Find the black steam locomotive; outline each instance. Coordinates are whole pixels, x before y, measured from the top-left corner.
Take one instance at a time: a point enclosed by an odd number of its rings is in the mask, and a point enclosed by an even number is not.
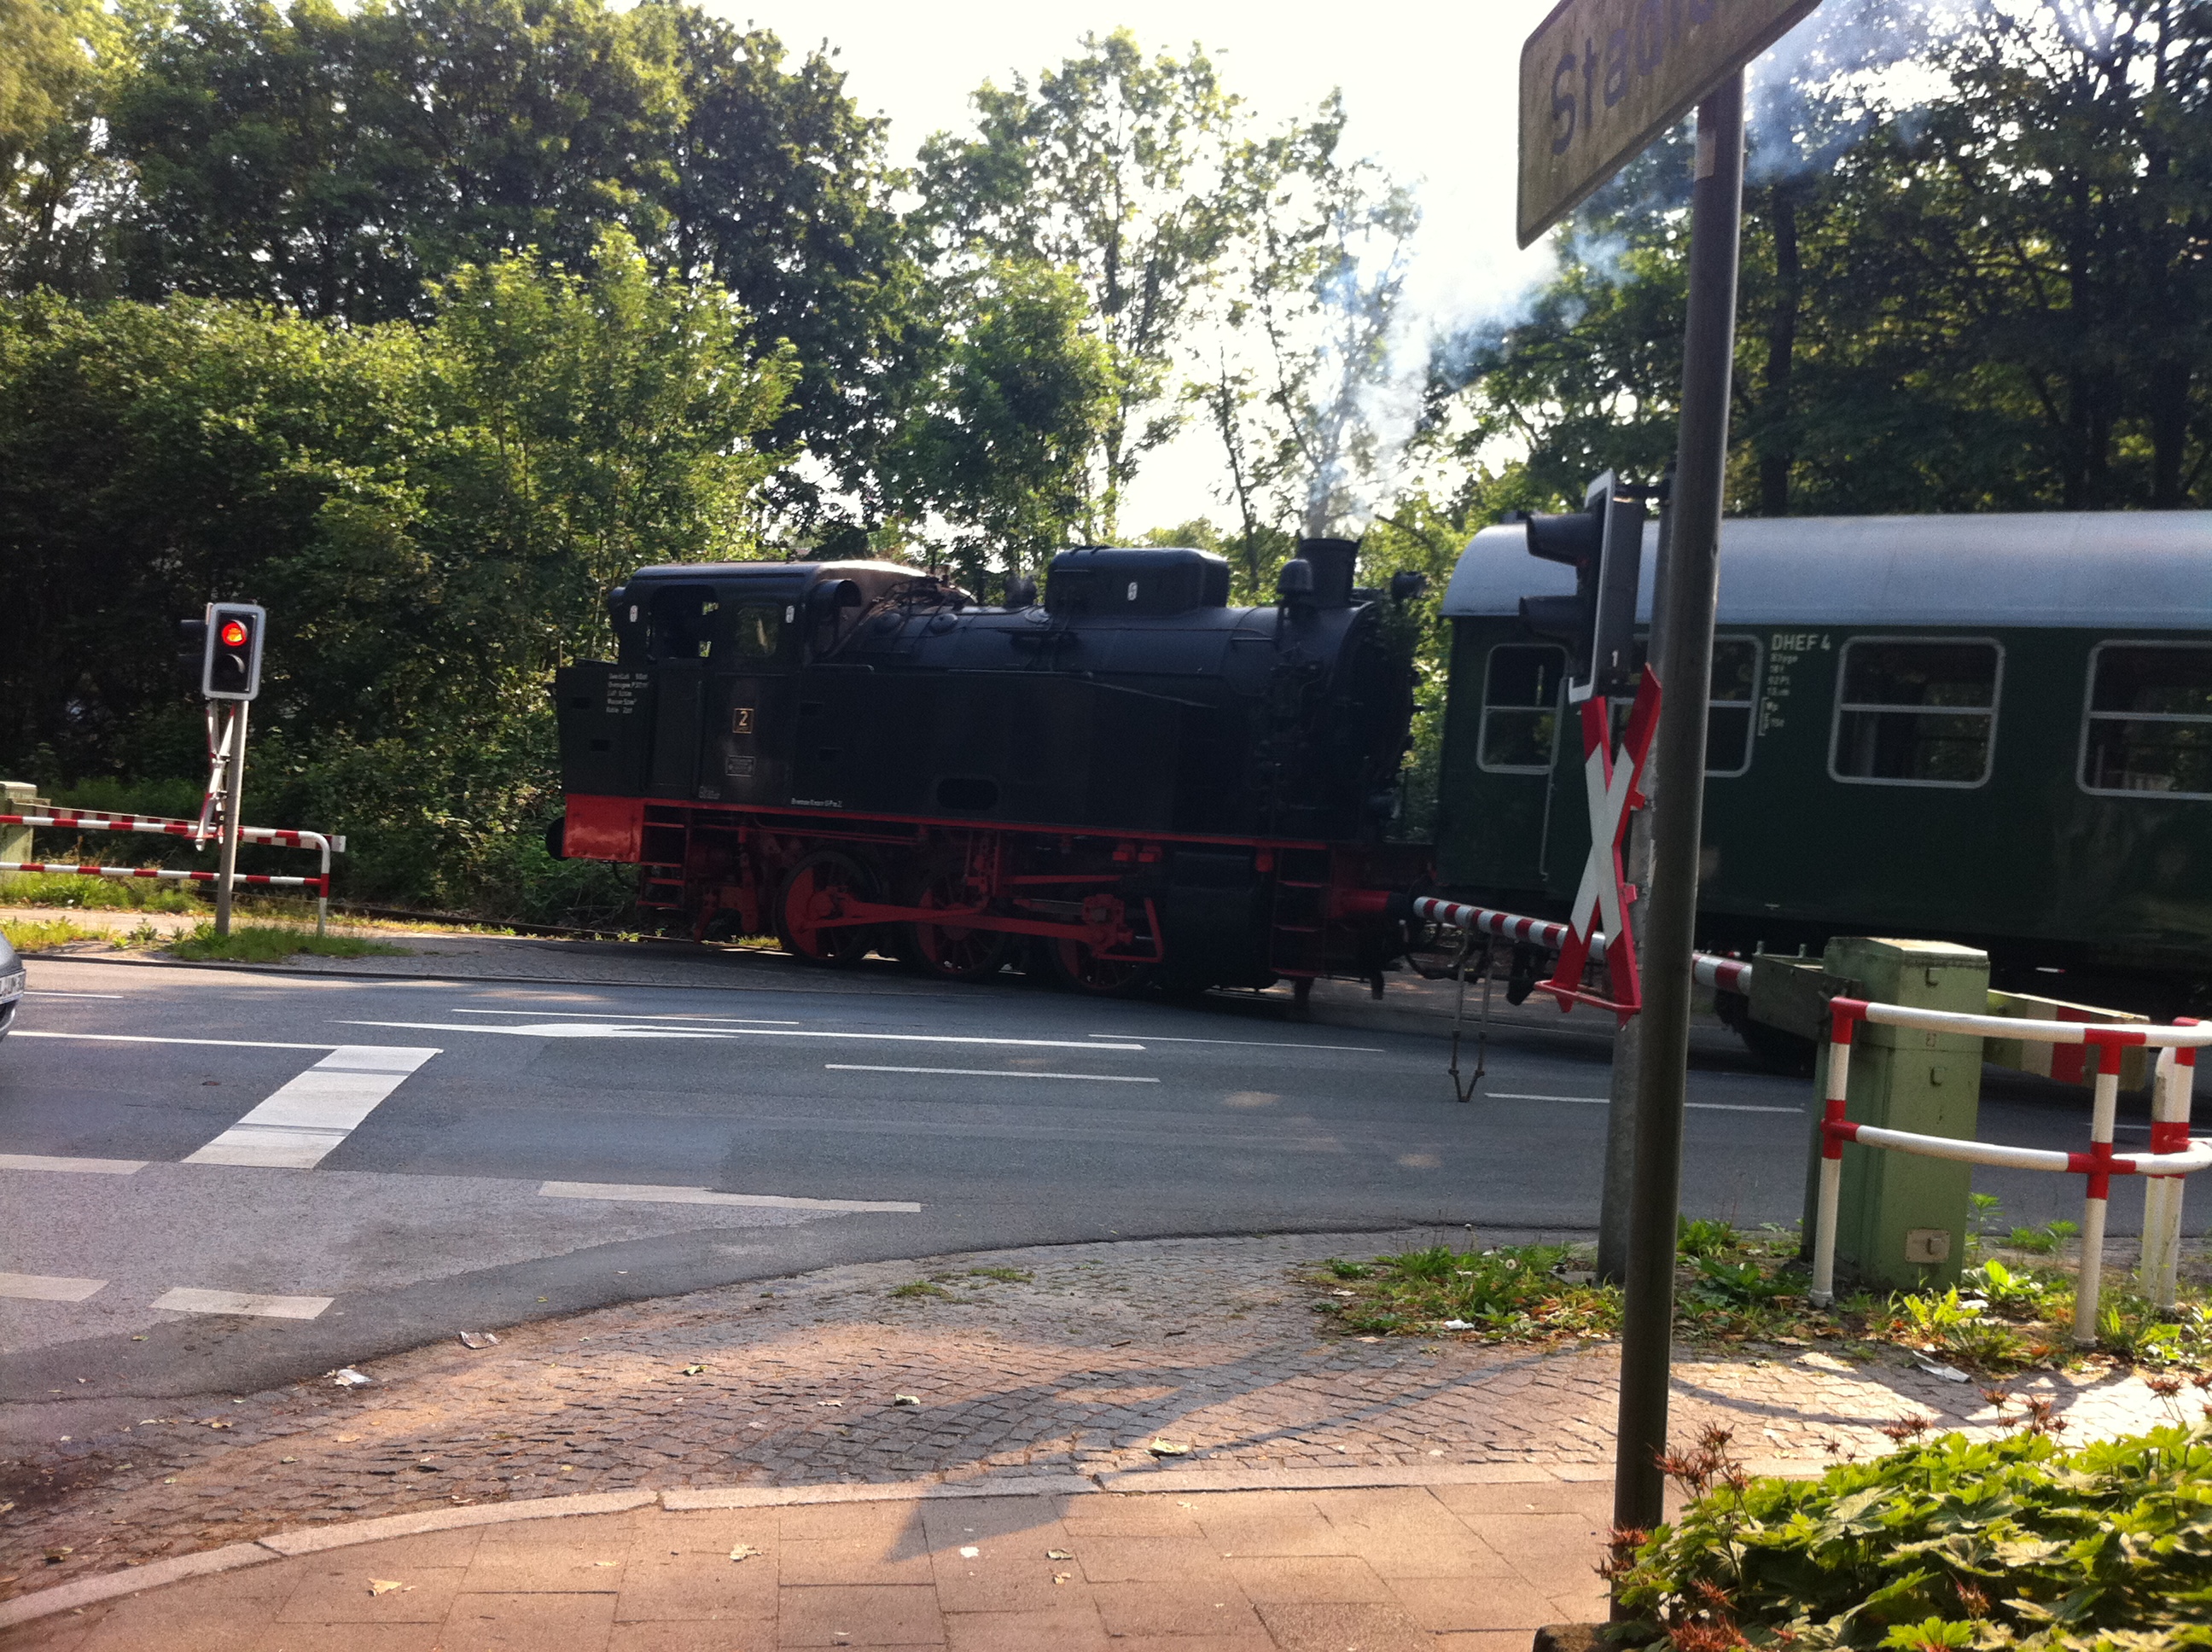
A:
[[[1042,604],[1024,581],[994,607],[925,572],[883,562],[692,564],[642,569],[609,596],[619,659],[563,668],[556,684],[566,810],[556,841],[560,853],[640,865],[641,902],[701,935],[775,933],[800,959],[843,964],[878,951],[948,978],[982,978],[1016,961],[1093,993],[1309,981],[1326,973],[1371,978],[1403,943],[1390,900],[1420,872],[1421,853],[1385,844],[1413,706],[1411,598],[1419,576],[1398,576],[1389,592],[1354,588],[1355,545],[1315,539],[1282,572],[1273,607],[1230,608],[1228,564],[1193,549],[1098,548],[1062,551],[1049,567]]]

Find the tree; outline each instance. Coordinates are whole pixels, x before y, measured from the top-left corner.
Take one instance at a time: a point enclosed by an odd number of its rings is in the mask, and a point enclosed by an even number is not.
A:
[[[42,284],[80,291],[93,284],[98,237],[115,192],[114,169],[100,149],[95,126],[108,92],[129,64],[125,33],[118,19],[94,0],[0,0],[0,290],[23,291]]]
[[[657,276],[627,239],[611,231],[582,272],[518,255],[464,269],[437,289],[432,321],[350,327],[215,300],[75,306],[49,294],[0,305],[0,551],[17,599],[0,610],[0,762],[53,754],[43,779],[187,774],[201,761],[196,709],[172,658],[169,626],[215,596],[264,600],[273,612],[256,734],[256,788],[274,811],[338,831],[374,828],[350,863],[357,890],[453,899],[544,823],[553,771],[547,673],[559,660],[606,650],[605,588],[639,564],[757,555],[757,492],[780,455],[762,446],[791,377],[787,350],[754,351],[743,314],[723,293]]]
[[[1105,346],[1083,330],[1089,312],[1074,276],[1032,263],[994,261],[940,290],[930,394],[915,408],[896,447],[887,456],[891,494],[904,520],[923,529],[933,515],[950,528],[943,550],[962,582],[978,587],[992,574],[1036,574],[1089,513],[1088,461],[1113,413],[1113,376]]]
[[[1222,91],[1203,52],[1146,58],[1127,30],[1083,39],[1083,52],[1030,84],[1018,76],[1010,90],[986,83],[975,95],[980,132],[971,140],[938,135],[922,150],[921,222],[933,236],[940,266],[1000,261],[1073,270],[1087,295],[1091,328],[1104,345],[1112,376],[1112,406],[1092,457],[1093,538],[1113,535],[1123,492],[1146,453],[1170,438],[1178,420],[1171,384],[1184,331],[1238,228],[1234,98]]]
[[[2204,0],[1984,0],[1933,20],[1885,0],[1824,12],[1820,45],[1770,84],[1751,154],[1729,499],[1734,510],[1843,512],[2177,507],[2207,498],[2212,429],[2212,9]],[[1531,474],[1557,495],[1610,464],[1655,473],[1671,450],[1686,247],[1680,135],[1586,208],[1563,241],[1563,270],[1522,319],[1472,343],[1465,452],[1507,432],[1527,442]],[[1875,70],[1908,55],[1937,76],[1941,94],[1901,107]]]

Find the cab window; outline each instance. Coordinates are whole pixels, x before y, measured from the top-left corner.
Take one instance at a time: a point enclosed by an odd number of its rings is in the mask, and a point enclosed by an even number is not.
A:
[[[666,663],[680,661],[708,662],[714,656],[721,606],[712,586],[702,585],[674,585],[654,592],[649,608],[649,653],[653,661]]]
[[[786,623],[792,616],[790,608],[785,604],[740,604],[727,610],[728,663],[735,665],[766,664],[778,659],[783,650]]]
[[[1842,650],[1831,763],[1832,777],[1849,782],[1958,787],[1979,787],[1990,776],[2002,654],[1996,642],[1981,640],[1854,638]]]
[[[1479,767],[1492,772],[1547,774],[1552,767],[1561,680],[1565,666],[1565,651],[1554,646],[1501,645],[1492,648],[1486,666],[1478,756]]]
[[[2090,792],[2195,799],[2212,798],[2212,647],[2106,643],[2094,651],[2085,722],[2080,783]]]

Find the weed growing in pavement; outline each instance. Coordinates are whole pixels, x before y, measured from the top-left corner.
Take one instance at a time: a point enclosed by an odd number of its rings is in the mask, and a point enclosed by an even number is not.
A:
[[[216,937],[212,922],[200,924],[190,935],[171,944],[171,955],[185,961],[275,962],[302,952],[319,957],[409,956],[405,949],[350,936],[327,935],[318,937],[310,930],[270,926],[236,926],[228,937]]]
[[[1717,1218],[1692,1218],[1678,1216],[1678,1255],[1692,1258],[1721,1257],[1738,1248],[1741,1238],[1731,1224]]]
[[[987,1278],[1004,1283],[1028,1284],[1033,1282],[1034,1275],[1031,1271],[1011,1266],[981,1266],[965,1269],[966,1277]]]
[[[2071,1221],[2057,1220],[2036,1227],[2015,1227],[2011,1230],[2007,1241],[2008,1248],[2020,1251],[2047,1255],[2058,1254],[2068,1241],[2078,1234],[2078,1225]]]
[[[893,1288],[888,1294],[895,1298],[913,1299],[932,1297],[951,1299],[953,1294],[941,1285],[928,1280],[915,1280]]]
[[[94,932],[87,930],[64,919],[36,921],[0,920],[0,932],[16,952],[26,954],[64,945],[75,941],[100,938]]]
[[[2073,1279],[2065,1271],[1989,1257],[1965,1273],[1962,1288],[1887,1295],[1858,1292],[1820,1310],[1808,1303],[1796,1231],[1771,1225],[1753,1235],[1716,1223],[1685,1225],[1676,1286],[1676,1321],[1685,1339],[1708,1346],[1824,1342],[1850,1358],[1873,1357],[1881,1346],[1899,1347],[1995,1375],[2078,1358],[2069,1335],[2074,1307]],[[1313,1306],[1346,1331],[1370,1335],[1456,1336],[1479,1342],[1543,1345],[1614,1331],[1621,1298],[1617,1288],[1591,1282],[1584,1248],[1537,1245],[1455,1252],[1443,1246],[1362,1261],[1333,1257],[1306,1272],[1302,1282],[1322,1289]],[[2166,1313],[2125,1292],[2107,1295],[2100,1324],[2100,1351],[2118,1363],[2212,1372],[2212,1310],[2201,1282],[2185,1278],[2181,1307]]]

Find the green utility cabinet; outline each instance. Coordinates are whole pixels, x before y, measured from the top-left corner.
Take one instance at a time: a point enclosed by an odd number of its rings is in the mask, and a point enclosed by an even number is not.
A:
[[[1942,1288],[1957,1283],[1963,1262],[1972,1166],[1847,1144],[1844,1151],[1836,1246],[1838,1277],[1870,1289]],[[1976,1134],[1984,1042],[1980,1037],[1860,1023],[1855,1036],[1848,1084],[1848,1116],[1854,1122],[1929,1135],[1972,1139]],[[1850,986],[1850,994],[1870,1001],[1974,1014],[1988,1013],[1988,957],[1981,951],[1942,942],[1840,938],[1829,941],[1821,971]],[[1803,1235],[1809,1248],[1814,1230],[1821,1135],[1816,1103],[1807,1181]],[[1825,1095],[1829,1046],[1823,1033],[1813,1094]]]

